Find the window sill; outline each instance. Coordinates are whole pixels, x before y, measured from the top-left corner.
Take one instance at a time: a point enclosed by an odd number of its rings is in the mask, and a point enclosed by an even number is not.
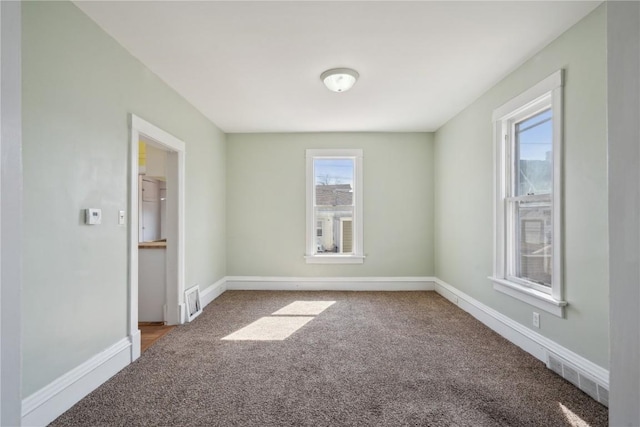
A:
[[[551,295],[529,288],[517,284],[501,278],[493,277],[488,277],[493,283],[494,290],[505,294],[559,317],[564,318],[564,308],[568,302],[554,299]]]
[[[365,256],[361,255],[305,255],[305,259],[307,264],[363,264]]]

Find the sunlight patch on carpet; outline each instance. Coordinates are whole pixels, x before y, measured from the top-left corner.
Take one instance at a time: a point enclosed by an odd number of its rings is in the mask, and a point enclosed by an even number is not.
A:
[[[297,316],[295,315],[310,316],[319,315],[325,310],[337,301],[296,301],[288,305],[273,313],[273,315],[280,315]]]
[[[589,427],[591,426],[576,414],[565,406],[563,404],[559,403],[560,408],[569,424],[573,427]]]
[[[307,323],[315,318],[314,317],[292,316],[281,316],[277,317],[263,317],[243,328],[221,339],[224,340],[244,340],[267,341],[279,341],[284,340],[301,328]]]

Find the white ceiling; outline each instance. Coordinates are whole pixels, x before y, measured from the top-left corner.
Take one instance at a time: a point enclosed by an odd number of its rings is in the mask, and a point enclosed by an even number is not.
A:
[[[122,1],[118,2],[75,2],[79,7],[129,51],[209,118],[225,132],[398,131],[434,131],[521,64],[595,8],[601,2],[517,1],[484,2],[432,1],[293,1],[275,2],[215,1],[139,2]],[[360,79],[350,92],[333,94],[324,87],[319,77],[324,70],[335,67],[350,67],[360,72]]]

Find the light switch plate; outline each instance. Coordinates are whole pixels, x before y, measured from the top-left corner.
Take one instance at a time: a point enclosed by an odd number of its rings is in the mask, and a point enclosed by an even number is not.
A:
[[[92,225],[97,225],[101,224],[101,215],[102,217],[101,209],[93,208],[89,208],[85,210],[85,224]]]
[[[120,209],[118,216],[118,224],[120,225],[124,225],[125,223],[125,211],[121,210]]]

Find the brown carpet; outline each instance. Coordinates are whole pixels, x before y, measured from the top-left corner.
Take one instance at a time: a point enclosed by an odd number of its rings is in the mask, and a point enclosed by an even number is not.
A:
[[[111,426],[160,425],[167,426],[486,426],[553,426],[576,425],[606,426],[608,422],[607,409],[549,370],[539,361],[499,336],[434,292],[274,292],[228,291],[208,306],[193,323],[174,329],[133,363],[56,420],[52,425]],[[296,301],[315,301],[320,300],[337,301],[286,339],[279,341],[229,341],[222,338]]]

